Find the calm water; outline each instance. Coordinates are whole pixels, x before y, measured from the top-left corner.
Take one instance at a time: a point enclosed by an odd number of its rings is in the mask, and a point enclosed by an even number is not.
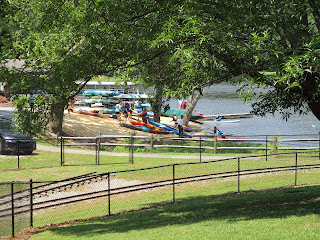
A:
[[[290,117],[287,121],[282,119],[281,115],[277,113],[274,117],[271,113],[264,117],[255,116],[252,118],[241,118],[239,123],[234,123],[216,124],[212,122],[207,122],[203,125],[204,129],[208,128],[212,128],[215,126],[223,132],[226,133],[232,133],[236,136],[265,135],[280,135],[305,134],[307,135],[312,134],[317,134],[318,130],[312,127],[313,124],[320,128],[320,121],[311,113],[307,115],[301,115],[295,114]],[[227,84],[218,84],[205,89],[203,97],[198,102],[195,108],[195,110],[204,114],[205,115],[212,115],[218,112],[221,114],[240,113],[249,113],[252,109],[250,103],[245,103],[240,100],[236,92],[239,87]],[[175,108],[177,104],[177,100],[170,100],[170,106]]]

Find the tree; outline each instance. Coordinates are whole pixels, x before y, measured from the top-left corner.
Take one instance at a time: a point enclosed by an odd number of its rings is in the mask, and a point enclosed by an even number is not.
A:
[[[144,0],[130,1],[101,1],[97,0],[91,1],[75,1],[71,0],[61,1],[32,0],[27,2],[17,0],[7,1],[16,8],[9,20],[15,22],[16,29],[12,29],[14,36],[13,48],[15,52],[8,54],[6,58],[18,58],[26,60],[26,67],[32,68],[29,72],[24,69],[14,69],[11,73],[6,75],[12,89],[21,93],[27,93],[35,88],[43,90],[52,97],[47,104],[50,108],[50,114],[51,120],[57,120],[57,132],[61,133],[62,129],[63,111],[71,100],[93,76],[109,73],[116,70],[151,60],[163,54],[163,50],[159,48],[148,51],[148,44],[153,38],[166,17],[169,1],[148,1]],[[34,113],[20,114],[20,125],[29,122],[23,120],[24,115],[27,119],[31,119]],[[80,81],[84,82],[80,86],[76,83]],[[31,126],[21,128],[26,130]],[[138,59],[137,56],[144,56]],[[26,101],[22,97],[21,101]]]
[[[319,57],[320,3],[313,0],[291,0],[282,2],[270,0],[255,1],[245,0],[240,2],[235,0],[217,1],[198,0],[200,1],[185,1],[177,15],[169,19],[161,39],[158,39],[158,44],[175,44],[183,47],[183,51],[178,47],[174,56],[178,55],[182,62],[189,58],[189,50],[197,49],[194,53],[193,59],[200,59],[204,62],[210,62],[214,64],[211,69],[212,79],[230,79],[237,82],[237,76],[241,76],[244,85],[242,91],[247,90],[246,98],[252,98],[251,89],[255,86],[259,87],[272,86],[267,94],[258,96],[258,102],[253,105],[255,114],[263,115],[269,112],[273,113],[278,110],[287,118],[293,112],[303,113],[309,110],[320,120],[320,102]],[[193,71],[192,67],[187,67],[186,72]],[[197,78],[198,84],[202,83],[202,78]],[[271,71],[275,74],[264,74]],[[185,80],[192,83],[192,79]]]

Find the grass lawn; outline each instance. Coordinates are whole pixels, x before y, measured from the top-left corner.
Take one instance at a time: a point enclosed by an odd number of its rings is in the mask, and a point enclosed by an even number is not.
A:
[[[320,225],[320,201],[319,196],[320,186],[305,186],[294,188],[286,188],[220,196],[214,197],[205,197],[195,200],[185,201],[171,205],[167,205],[156,208],[114,216],[88,222],[38,231],[30,239],[34,240],[43,239],[319,239]]]

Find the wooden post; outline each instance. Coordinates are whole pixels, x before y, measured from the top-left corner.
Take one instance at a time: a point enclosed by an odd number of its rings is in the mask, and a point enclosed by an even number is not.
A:
[[[277,153],[277,136],[275,136],[274,139],[274,148],[273,152],[274,154]]]
[[[154,138],[153,137],[153,133],[151,133],[150,147],[150,153],[152,153],[154,143],[153,142]]]
[[[217,137],[214,137],[214,154],[216,154],[217,146]]]

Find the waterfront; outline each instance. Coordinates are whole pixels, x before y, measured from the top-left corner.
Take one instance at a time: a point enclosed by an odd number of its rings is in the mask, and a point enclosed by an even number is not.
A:
[[[202,125],[204,129],[210,128],[211,129],[215,126],[222,131],[226,133],[232,133],[236,136],[269,135],[279,135],[283,136],[288,135],[311,135],[315,136],[319,131],[311,126],[315,125],[320,128],[319,120],[311,113],[304,115],[293,114],[287,121],[283,119],[279,113],[274,116],[268,113],[265,117],[255,116],[252,118],[241,118],[239,123],[233,123],[217,124],[214,122],[207,122]],[[239,87],[224,83],[222,84],[218,84],[204,90],[203,97],[198,100],[195,110],[204,114],[205,115],[210,115],[218,113],[222,114],[239,113],[249,113],[252,109],[251,104],[247,102],[245,103],[239,98],[236,91]],[[177,100],[170,100],[170,106],[175,108],[178,102]]]

